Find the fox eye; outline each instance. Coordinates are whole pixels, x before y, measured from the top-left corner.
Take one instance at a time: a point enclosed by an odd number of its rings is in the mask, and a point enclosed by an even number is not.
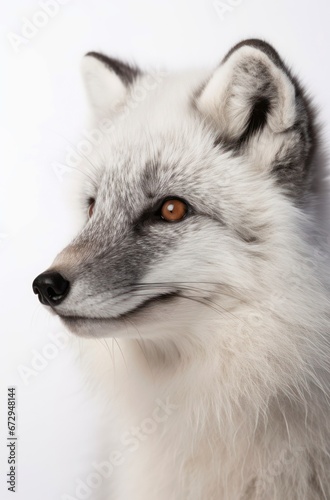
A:
[[[94,198],[90,198],[88,204],[88,215],[90,219],[93,214],[95,202],[95,199]]]
[[[161,217],[166,221],[171,222],[175,222],[180,221],[186,216],[188,209],[187,204],[183,200],[172,198],[174,199],[169,199],[164,202],[161,208]]]

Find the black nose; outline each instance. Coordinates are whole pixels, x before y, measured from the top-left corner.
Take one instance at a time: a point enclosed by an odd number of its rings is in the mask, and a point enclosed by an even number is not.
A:
[[[70,284],[60,273],[53,271],[46,271],[35,278],[33,282],[32,286],[34,293],[38,295],[40,302],[45,305],[57,305],[62,302],[69,292]]]

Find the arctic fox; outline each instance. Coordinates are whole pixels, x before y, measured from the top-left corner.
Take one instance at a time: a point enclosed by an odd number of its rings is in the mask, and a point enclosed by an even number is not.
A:
[[[82,69],[95,126],[103,130],[104,140],[82,159],[85,223],[79,235],[58,255],[50,268],[35,279],[32,287],[42,303],[59,316],[69,330],[82,337],[115,337],[127,364],[116,361],[117,394],[114,403],[117,415],[114,432],[123,439],[114,464],[116,480],[112,500],[304,500],[330,499],[330,357],[329,270],[325,253],[311,237],[319,223],[306,209],[311,196],[315,165],[316,132],[311,107],[301,86],[273,48],[261,40],[246,40],[233,47],[215,70],[162,75],[156,83],[142,70],[93,51],[84,57]]]

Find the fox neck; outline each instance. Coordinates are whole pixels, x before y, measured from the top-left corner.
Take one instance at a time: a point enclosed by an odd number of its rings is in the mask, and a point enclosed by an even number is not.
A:
[[[256,470],[261,465],[256,463],[263,455],[259,437],[267,435],[266,420],[270,426],[272,419],[271,402],[256,392],[256,381],[252,375],[250,381],[239,377],[235,380],[231,379],[233,359],[219,368],[220,358],[214,363],[201,352],[200,359],[192,363],[181,358],[176,348],[172,345],[171,364],[166,363],[167,353],[155,351],[155,346],[145,341],[143,353],[138,343],[130,341],[123,349],[127,364],[132,367],[135,381],[130,380],[121,393],[125,397],[124,425],[123,430],[139,428],[141,436],[136,454],[136,462],[132,473],[144,477],[151,469],[156,480],[142,486],[148,490],[141,492],[141,498],[155,498],[163,500],[160,492],[164,491],[164,500],[181,498],[192,500],[219,498],[230,499],[243,497]],[[160,404],[162,421],[155,424],[155,430],[151,436],[144,434],[145,423],[154,417],[154,411]],[[283,418],[276,422],[277,442],[282,444],[287,438],[287,423]],[[283,449],[274,444],[274,460]],[[136,494],[133,488],[134,498],[140,499]],[[266,440],[272,441],[270,435]]]
[[[166,493],[164,498],[195,500],[220,497],[224,499],[244,498],[253,481],[259,481],[260,498],[264,498],[265,480],[271,478],[274,495],[281,495],[281,487],[286,488],[283,476],[288,453],[299,477],[301,467],[306,467],[309,443],[309,425],[314,428],[313,442],[321,448],[326,437],[316,429],[329,427],[320,421],[322,391],[314,391],[313,402],[309,399],[310,386],[306,383],[306,365],[295,342],[289,343],[286,329],[290,328],[291,338],[302,340],[295,328],[274,317],[273,313],[259,304],[259,323],[242,333],[242,320],[256,311],[255,305],[246,306],[247,310],[239,310],[221,325],[221,335],[214,335],[213,329],[199,327],[199,336],[193,331],[176,332],[181,342],[121,340],[121,344],[126,361],[121,392],[125,417],[122,422],[126,429],[152,418],[154,408],[160,403],[169,409],[166,421],[156,425],[154,436],[142,442],[139,451],[140,468],[145,465],[146,470],[140,470],[141,475],[151,468],[156,469],[157,485],[151,481],[141,498],[159,498],[160,484]],[[282,470],[274,477],[266,471],[282,457]],[[162,455],[175,457],[165,466]],[[283,353],[278,357],[276,349]],[[155,467],[154,460],[160,463]]]

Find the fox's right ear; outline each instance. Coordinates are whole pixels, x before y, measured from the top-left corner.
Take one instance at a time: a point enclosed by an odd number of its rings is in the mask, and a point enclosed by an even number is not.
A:
[[[116,59],[108,57],[100,53],[94,52],[88,52],[83,59],[81,68],[86,90],[94,115],[99,119],[109,116],[115,112],[125,101],[129,87],[141,72],[138,68],[131,66]]]
[[[269,173],[286,192],[298,199],[310,188],[314,166],[312,159],[317,139],[314,126],[313,111],[298,81],[293,76],[273,47],[261,40],[249,39],[237,44],[227,55],[195,97],[195,105],[205,119],[209,121],[216,135],[215,142],[230,150],[235,154],[250,158],[249,164],[255,168]]]

